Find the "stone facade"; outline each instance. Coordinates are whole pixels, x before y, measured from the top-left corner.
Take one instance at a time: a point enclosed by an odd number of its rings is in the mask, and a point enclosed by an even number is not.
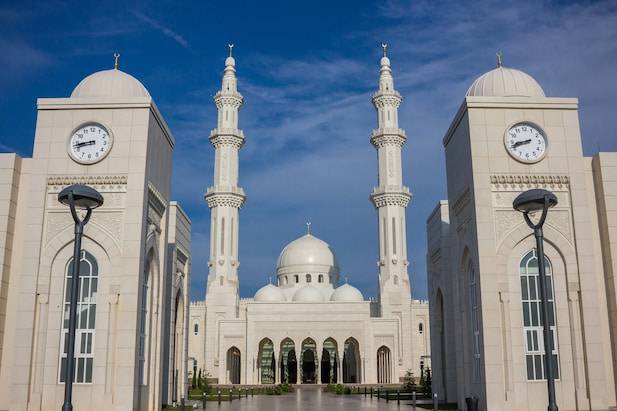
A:
[[[22,158],[14,154],[0,154],[0,258],[1,262],[0,304],[0,410],[56,410],[62,407],[64,388],[62,367],[65,315],[66,276],[73,249],[73,223],[69,210],[57,201],[58,192],[69,184],[80,183],[92,186],[104,196],[105,204],[95,211],[85,229],[81,256],[82,274],[76,350],[77,361],[73,405],[79,410],[159,410],[162,403],[183,394],[186,387],[186,342],[176,340],[186,338],[187,297],[190,269],[190,222],[176,203],[170,202],[170,180],[174,139],[155,103],[141,83],[127,74],[115,69],[96,73],[83,80],[68,98],[38,98],[38,111],[32,158]],[[68,153],[96,144],[112,144],[93,154],[92,161],[76,161]],[[104,131],[90,140],[81,135],[82,143],[75,145],[69,138],[90,128]],[[169,340],[176,341],[175,355],[168,355]]]
[[[592,159],[583,156],[582,150],[577,98],[548,98],[533,78],[519,71],[499,66],[474,82],[444,137],[448,200],[440,202],[427,221],[428,248],[427,257],[434,374],[433,388],[440,398],[465,406],[465,397],[478,397],[481,410],[541,410],[547,407],[546,383],[543,376],[541,325],[537,317],[537,262],[533,232],[526,225],[521,214],[512,209],[512,202],[519,193],[532,188],[543,188],[555,193],[560,203],[549,212],[545,227],[545,251],[550,269],[554,315],[552,327],[555,344],[553,356],[558,369],[556,392],[559,408],[567,410],[605,410],[615,406],[615,284],[611,231],[615,156],[602,153]],[[531,139],[511,143],[517,127],[532,127],[536,138],[545,137],[546,152]],[[507,152],[521,146],[531,145],[532,157],[515,158],[523,152]]]

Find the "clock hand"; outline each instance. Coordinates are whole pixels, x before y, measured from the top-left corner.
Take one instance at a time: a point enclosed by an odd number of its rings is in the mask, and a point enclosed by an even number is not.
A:
[[[74,147],[77,148],[89,145],[92,145],[96,143],[95,140],[89,140],[91,141],[87,141],[74,144],[73,148]]]
[[[513,143],[512,148],[513,149],[518,147],[519,146],[527,144],[531,142],[533,140],[529,139],[526,139],[528,140],[524,140]]]

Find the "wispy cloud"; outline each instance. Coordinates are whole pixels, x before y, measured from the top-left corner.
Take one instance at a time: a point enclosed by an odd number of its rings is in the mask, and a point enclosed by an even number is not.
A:
[[[169,28],[165,26],[160,22],[138,11],[131,11],[138,19],[147,24],[154,29],[160,31],[164,35],[170,38],[184,48],[188,48],[189,44],[187,40],[181,35]]]

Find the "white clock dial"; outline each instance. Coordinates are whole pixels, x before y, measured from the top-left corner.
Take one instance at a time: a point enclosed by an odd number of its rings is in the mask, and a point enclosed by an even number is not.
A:
[[[518,123],[508,129],[504,138],[504,143],[509,154],[517,160],[526,163],[534,163],[540,161],[545,156],[547,147],[547,141],[543,132],[537,127],[528,123]]]
[[[83,164],[93,164],[103,159],[109,152],[113,144],[113,138],[110,132],[103,126],[97,123],[87,123],[77,128],[70,137],[68,151],[70,156],[76,161]]]

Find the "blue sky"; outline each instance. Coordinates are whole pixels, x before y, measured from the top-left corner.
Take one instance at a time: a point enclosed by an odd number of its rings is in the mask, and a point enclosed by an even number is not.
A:
[[[313,233],[331,244],[340,259],[342,274],[369,296],[376,296],[376,214],[367,197],[376,183],[376,154],[368,139],[377,119],[369,97],[376,88],[382,41],[389,44],[396,85],[404,97],[400,115],[401,126],[407,130],[408,141],[403,153],[405,181],[415,196],[407,210],[408,247],[413,294],[418,298],[426,297],[426,218],[439,199],[446,197],[442,138],[472,79],[494,67],[496,50],[504,52],[504,65],[519,68],[534,76],[550,96],[579,97],[585,154],[617,149],[617,135],[612,121],[617,117],[617,2],[460,1],[222,2],[52,2],[0,2],[0,150],[31,156],[37,97],[65,97],[86,74],[113,67],[113,52],[121,52],[121,68],[141,80],[152,94],[177,139],[174,157],[173,197],[181,202],[193,221],[193,299],[203,298],[208,254],[209,212],[202,195],[212,181],[213,150],[207,138],[217,119],[211,96],[218,90],[228,43],[234,42],[240,89],[246,100],[239,119],[248,141],[241,152],[241,183],[249,198],[241,212],[240,253],[241,295],[250,296],[274,274],[277,255],[285,244],[304,233],[306,221],[311,221]]]

